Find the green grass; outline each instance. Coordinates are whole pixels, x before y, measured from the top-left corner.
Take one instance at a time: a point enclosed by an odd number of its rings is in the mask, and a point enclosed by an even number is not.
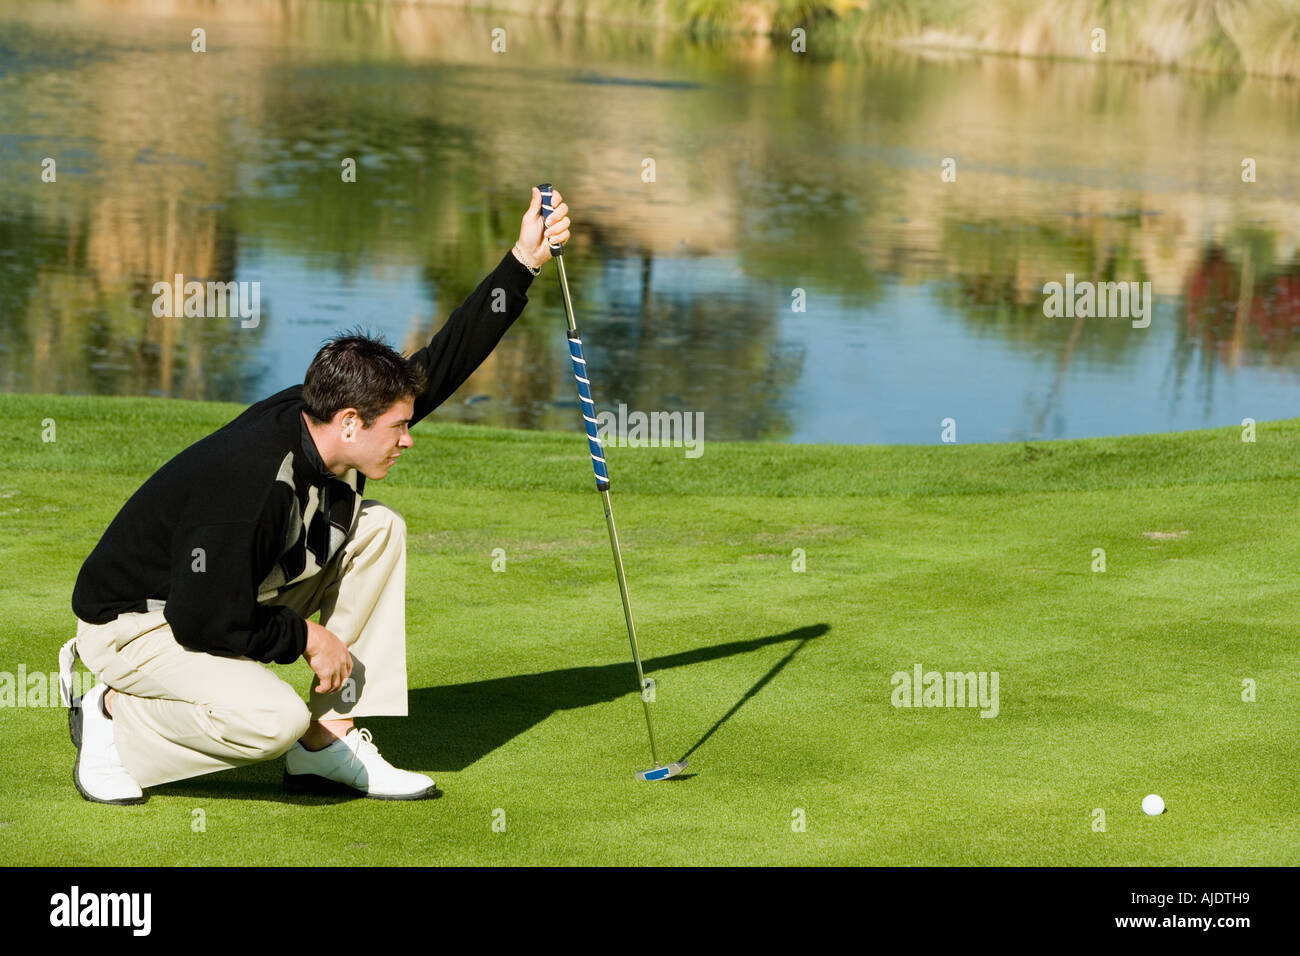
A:
[[[580,436],[421,424],[416,449],[372,494],[404,513],[409,526],[408,633],[412,717],[368,721],[383,752],[400,766],[432,772],[447,796],[421,804],[287,799],[279,790],[280,761],[159,788],[141,808],[85,804],[70,783],[73,754],[61,708],[0,708],[0,864],[976,864],[1284,864],[1298,859],[1300,826],[1295,797],[1300,701],[1295,649],[1300,590],[1300,420],[1261,424],[1256,444],[1241,443],[1239,429],[1027,445],[865,447],[711,444],[693,461],[677,449],[610,449],[614,501],[644,655],[659,687],[655,726],[669,758],[690,751],[691,777],[657,785],[633,781],[648,754],[605,529]],[[162,461],[236,414],[236,406],[143,399],[0,396],[4,469],[0,469],[0,670],[54,670],[57,647],[74,631],[68,597],[80,563],[120,504]],[[998,671],[1000,715],[984,720],[975,709],[893,708],[890,677],[918,663],[928,670]],[[1138,805],[1148,791],[1162,794],[1170,811],[1147,819]],[[303,690],[309,674],[302,662],[278,671]],[[1105,548],[1106,572],[1091,572],[1093,548]],[[40,441],[44,418],[56,420],[57,441]],[[1244,678],[1257,682],[1257,702],[1242,702]],[[505,549],[506,571],[491,571],[493,548]],[[1093,808],[1105,809],[1106,832],[1093,832]],[[792,571],[794,548],[806,551],[806,572]],[[806,832],[791,830],[796,807],[806,814]],[[491,829],[495,809],[504,811],[505,833]]]

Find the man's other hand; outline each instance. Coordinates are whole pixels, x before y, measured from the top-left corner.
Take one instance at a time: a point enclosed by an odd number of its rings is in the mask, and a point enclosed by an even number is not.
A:
[[[332,693],[341,689],[351,672],[353,664],[351,656],[345,644],[328,629],[313,621],[306,621],[307,631],[307,642],[303,657],[320,680],[314,691],[321,693]]]

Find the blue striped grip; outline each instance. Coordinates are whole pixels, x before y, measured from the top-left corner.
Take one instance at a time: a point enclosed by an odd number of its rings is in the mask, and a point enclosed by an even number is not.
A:
[[[553,211],[552,194],[552,185],[549,183],[542,183],[537,187],[541,194],[541,211],[544,225]],[[556,257],[562,256],[563,252],[562,245],[549,244],[549,252]]]
[[[581,340],[576,330],[568,332],[568,342],[572,366],[577,384],[581,409],[584,420],[598,491],[605,491],[609,489],[609,481],[603,447],[598,436],[595,405],[592,398],[585,359],[583,353]]]

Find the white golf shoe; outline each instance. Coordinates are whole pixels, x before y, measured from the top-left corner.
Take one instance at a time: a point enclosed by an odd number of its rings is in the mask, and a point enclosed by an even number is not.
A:
[[[387,762],[373,743],[369,730],[353,728],[345,737],[318,751],[308,751],[298,742],[286,753],[285,789],[291,792],[319,794],[345,792],[359,793],[370,798],[386,800],[415,800],[436,798],[442,795],[431,778],[422,774],[399,770]]]
[[[119,805],[139,804],[144,801],[143,791],[122,765],[115,743],[114,723],[102,711],[102,699],[108,688],[103,684],[97,684],[82,696],[73,700],[70,712],[70,730],[78,752],[74,770],[74,782],[79,792],[88,801]]]

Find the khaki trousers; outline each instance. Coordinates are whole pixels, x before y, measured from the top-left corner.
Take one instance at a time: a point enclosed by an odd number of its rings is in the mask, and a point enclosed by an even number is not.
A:
[[[315,576],[262,598],[263,603],[286,605],[306,618],[319,610],[320,622],[348,646],[353,659],[352,675],[341,691],[327,695],[315,693],[316,676],[312,675],[308,703],[265,665],[247,658],[227,658],[187,649],[177,643],[161,608],[123,614],[102,626],[78,621],[77,650],[85,665],[120,694],[113,701],[115,741],[124,766],[142,788],[272,759],[283,754],[305,733],[311,720],[407,714],[405,639],[405,524],[399,514],[376,501],[364,500],[349,538],[331,563]]]

